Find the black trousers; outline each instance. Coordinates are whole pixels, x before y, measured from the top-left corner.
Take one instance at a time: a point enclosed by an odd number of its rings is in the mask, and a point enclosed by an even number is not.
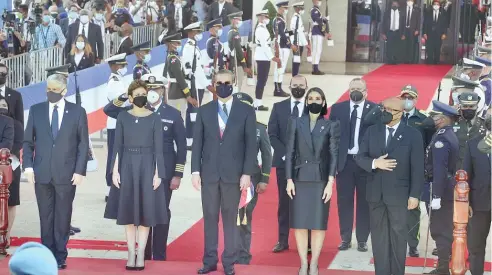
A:
[[[288,245],[290,227],[289,223],[290,211],[290,199],[286,191],[287,183],[286,175],[285,173],[285,169],[277,167],[276,172],[277,177],[278,195],[278,209],[277,213],[278,221],[278,242],[282,244]]]
[[[170,188],[171,179],[163,179],[162,181],[166,194],[166,203],[167,209],[162,211],[167,211],[168,217],[168,223],[160,225],[150,228],[149,235],[145,251],[145,259],[150,260],[165,261],[167,258],[166,250],[167,252],[167,243],[171,218],[170,203],[172,195],[172,191]]]
[[[196,115],[198,108],[196,108],[192,105],[189,103],[187,103],[186,118],[185,127],[186,125],[186,135],[187,139],[193,139],[193,126],[195,122],[191,120],[191,116],[192,114]],[[199,102],[202,103],[203,98],[205,90],[203,89],[198,89]],[[196,99],[197,99],[197,96],[195,92],[192,97]]]
[[[298,63],[294,62],[294,57],[296,54],[297,53],[292,53],[294,54],[292,60],[292,76],[295,76],[299,74],[299,70],[300,68],[301,62]],[[302,61],[303,50],[305,48],[302,46],[300,46],[298,51],[300,52],[298,54],[300,57]]]
[[[237,243],[238,248],[237,263],[240,264],[249,264],[252,258],[252,255],[250,251],[251,243],[251,236],[253,212],[256,206],[258,199],[258,193],[255,191],[252,199],[246,207],[239,209],[239,215],[241,223],[238,227],[239,231]],[[261,174],[257,174],[252,177],[253,183],[255,187],[260,182],[261,178]],[[242,224],[242,220],[244,216],[246,216],[247,224]]]
[[[485,251],[487,243],[487,238],[490,230],[491,224],[491,211],[490,210],[486,211],[473,211],[473,217],[469,220],[468,237],[469,264],[470,272],[474,275],[483,275],[484,273]]]
[[[439,64],[441,51],[442,40],[439,34],[430,33],[432,34],[428,34],[428,39],[426,43],[426,52],[427,58],[426,63],[429,64]]]
[[[408,242],[408,246],[413,248],[417,248],[419,243],[420,235],[420,214],[421,216],[420,203],[417,208],[410,210],[408,210],[407,215],[407,222]]]
[[[404,275],[405,269],[406,252],[407,244],[406,238],[407,238],[406,222],[407,216],[407,205],[387,205],[381,201],[376,203],[369,203],[371,233],[375,270],[375,275]]]
[[[59,264],[65,261],[68,255],[67,246],[70,234],[70,226],[72,214],[72,206],[76,191],[76,187],[71,182],[67,183],[56,183],[52,181],[52,182],[46,184],[42,183],[35,183],[35,193],[38,206],[40,220],[41,234],[41,243],[51,250],[56,259]]]
[[[241,192],[240,193],[239,183],[225,183],[221,181],[219,182],[211,182],[203,183],[201,189],[203,217],[204,217],[204,229],[205,243],[203,261],[204,266],[210,267],[216,265],[218,261],[218,233],[219,211],[222,216],[224,239],[224,250],[222,254],[222,263],[225,269],[232,267],[236,263],[237,249],[236,241],[237,239],[237,218],[238,208]]]
[[[418,44],[418,39],[419,35],[415,36],[413,31],[411,29],[405,28],[405,33],[404,31],[405,38],[406,39],[402,41],[402,47],[403,51],[402,60],[405,63],[409,64],[413,64],[418,63],[419,58],[418,57],[418,48],[419,42]]]
[[[265,86],[267,82],[269,74],[271,61],[256,61],[257,63],[257,81],[255,93],[256,99],[262,99]]]
[[[452,246],[453,238],[453,201],[441,200],[441,208],[437,210],[432,209],[431,213],[430,224],[430,232],[432,237],[435,241],[438,254],[439,261],[445,262],[449,262],[449,255],[451,255]]]
[[[396,31],[390,31],[386,34],[387,38],[386,45],[386,52],[387,64],[397,64],[401,62],[401,49],[402,43],[400,31]]]
[[[106,174],[106,180],[107,186],[111,186],[112,184],[113,167],[110,167],[112,162],[113,149],[115,134],[115,129],[107,129],[107,153]]]
[[[336,186],[337,190],[337,196],[338,212],[340,228],[340,233],[342,241],[350,242],[352,238],[353,225],[354,221],[354,196],[356,193],[356,237],[358,242],[367,242],[370,230],[369,213],[369,207],[366,198],[366,184],[367,184],[365,171],[357,165],[352,155],[347,155],[346,165],[343,170],[338,173]]]

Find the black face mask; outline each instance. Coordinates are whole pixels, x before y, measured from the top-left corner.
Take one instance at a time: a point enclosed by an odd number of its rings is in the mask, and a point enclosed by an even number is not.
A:
[[[350,93],[350,99],[354,102],[358,102],[362,101],[364,96],[362,92],[358,90],[355,90]]]
[[[323,105],[318,103],[311,103],[307,105],[307,107],[310,113],[317,114],[319,114],[321,111],[323,107]]]
[[[425,129],[434,129],[436,127],[435,124],[435,123],[432,117],[426,117],[422,122],[422,128]]]
[[[217,96],[221,98],[226,98],[230,96],[232,94],[233,90],[233,86],[229,84],[219,84],[216,86]]]
[[[0,74],[0,85],[4,85],[5,84],[7,79],[7,75],[5,74]]]
[[[462,116],[463,118],[467,120],[473,120],[471,119],[475,118],[476,114],[476,110],[472,109],[463,109],[461,110]]]
[[[50,103],[56,103],[60,101],[63,97],[64,96],[60,93],[56,93],[52,91],[48,91],[47,94],[47,98]]]
[[[387,111],[383,111],[381,114],[381,122],[384,124],[389,124],[392,120],[393,122],[393,114],[391,114],[391,113]]]
[[[8,110],[4,108],[0,108],[0,115],[8,116],[9,115]]]
[[[491,126],[492,121],[491,119],[492,117],[490,116],[488,116],[485,120],[485,121],[484,125],[487,130],[490,131],[491,131],[491,128],[492,124]]]
[[[305,95],[306,89],[301,88],[297,87],[296,88],[292,88],[291,90],[292,94],[293,97],[297,99],[300,99]]]
[[[144,107],[147,103],[147,96],[137,96],[133,98],[133,104],[138,107],[140,108]]]

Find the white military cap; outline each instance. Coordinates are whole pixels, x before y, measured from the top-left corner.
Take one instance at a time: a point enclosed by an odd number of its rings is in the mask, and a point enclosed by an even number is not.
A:
[[[300,2],[295,3],[291,6],[296,7],[300,7],[304,6],[304,1],[302,1]]]
[[[149,87],[158,86],[163,86],[168,84],[168,79],[162,76],[153,74],[144,74],[141,78],[141,80],[145,82]]]
[[[184,30],[195,30],[202,31],[202,22],[195,22],[193,23],[192,23],[185,27]]]
[[[486,67],[484,66],[486,65],[477,61],[466,58],[463,58],[463,67],[466,68],[474,68],[478,69]]]
[[[265,10],[263,10],[259,12],[256,14],[257,16],[262,15],[268,16],[269,12],[266,8]]]
[[[110,57],[105,60],[107,63],[112,64],[126,65],[127,64],[126,59],[126,53],[122,53]]]
[[[279,8],[284,8],[288,7],[289,1],[283,0],[277,0],[276,2],[276,6]]]

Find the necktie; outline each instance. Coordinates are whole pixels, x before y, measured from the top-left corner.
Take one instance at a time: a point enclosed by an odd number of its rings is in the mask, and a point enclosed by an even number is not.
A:
[[[411,10],[412,9],[408,8],[407,17],[406,24],[408,28],[410,24]]]
[[[292,111],[292,116],[295,117],[299,117],[299,113],[298,104],[300,104],[300,102],[299,101],[295,101],[295,103],[293,104],[295,104]]]
[[[357,118],[357,108],[359,107],[358,105],[354,105],[351,113],[350,120],[350,136],[349,145],[349,149],[351,149],[354,147],[355,143],[355,133]]]
[[[83,24],[82,27],[82,33],[81,34],[85,36],[86,36],[85,33],[85,24]]]
[[[437,13],[435,10],[434,15],[434,22],[437,23]]]
[[[388,148],[389,144],[390,144],[393,137],[393,133],[395,130],[394,128],[388,127],[389,134],[387,138],[386,144],[386,148]]]
[[[223,104],[222,107],[224,112],[227,117],[228,117],[228,112],[226,104]]]
[[[408,124],[409,113],[405,113],[404,118],[403,116],[403,121],[405,125],[409,125]]]
[[[52,112],[51,128],[53,139],[56,139],[59,129],[58,127],[59,123],[58,110],[57,112],[58,107],[59,106],[55,105]]]

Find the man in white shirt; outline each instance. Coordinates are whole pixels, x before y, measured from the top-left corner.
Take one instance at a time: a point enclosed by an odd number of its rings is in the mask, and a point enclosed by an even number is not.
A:
[[[383,21],[382,32],[382,38],[386,41],[385,45],[386,57],[386,64],[397,64],[401,62],[402,51],[401,51],[404,26],[403,16],[400,11],[399,2],[398,0],[391,0],[391,9],[387,10],[384,15]]]
[[[295,3],[293,5],[295,12],[291,19],[290,24],[290,28],[292,31],[292,35],[290,39],[293,45],[297,46],[297,51],[293,51],[292,66],[292,77],[298,74],[301,63],[302,55],[304,47],[308,46],[308,42],[306,38],[305,31],[303,24],[302,16],[304,13],[304,1],[301,2]]]

